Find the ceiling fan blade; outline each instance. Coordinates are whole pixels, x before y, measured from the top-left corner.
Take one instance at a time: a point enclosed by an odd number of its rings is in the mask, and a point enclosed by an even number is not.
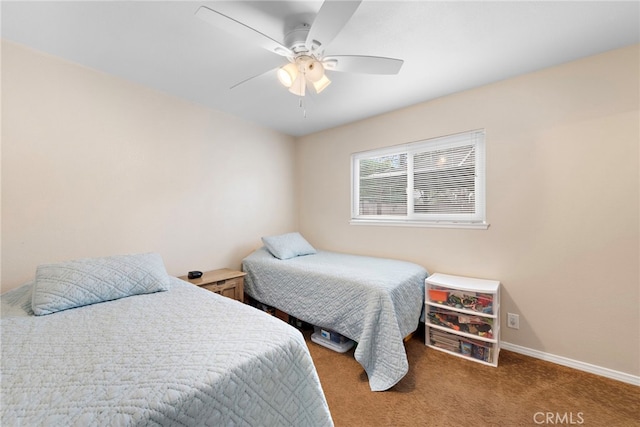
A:
[[[403,60],[391,58],[370,56],[343,55],[337,56],[328,56],[323,59],[323,66],[328,70],[343,72],[389,75],[397,74],[400,70],[404,62]]]
[[[306,48],[311,52],[320,52],[332,41],[347,23],[361,3],[361,0],[355,1],[326,0],[322,5],[309,31],[306,41]]]
[[[236,88],[237,87],[254,79],[273,72],[279,68],[281,67],[276,67],[252,76],[245,79],[237,83],[236,83],[229,88],[231,90]]]
[[[246,25],[241,22],[205,6],[201,6],[196,12],[195,15],[206,22],[234,36],[247,41],[279,55],[287,57],[295,55],[292,51],[279,42],[273,39],[257,30]]]

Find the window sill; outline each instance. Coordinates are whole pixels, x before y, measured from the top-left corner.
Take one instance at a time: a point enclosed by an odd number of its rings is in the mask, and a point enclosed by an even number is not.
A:
[[[490,224],[483,222],[466,222],[462,221],[458,222],[453,221],[449,222],[445,221],[434,221],[434,222],[410,220],[383,220],[375,219],[377,220],[365,219],[350,219],[350,225],[356,225],[360,226],[364,225],[375,226],[396,226],[413,227],[436,228],[446,228],[469,229],[483,229],[485,230],[489,228]]]

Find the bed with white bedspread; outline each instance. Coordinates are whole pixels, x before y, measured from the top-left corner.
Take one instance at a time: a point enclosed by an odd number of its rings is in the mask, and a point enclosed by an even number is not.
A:
[[[1,357],[1,425],[6,426],[24,425],[107,426],[153,425],[158,426],[252,426],[263,425],[302,426],[332,426],[332,419],[316,372],[301,332],[283,322],[249,306],[202,289],[175,278],[169,278],[160,290],[82,306],[72,307],[44,315],[34,315],[34,308],[41,309],[54,300],[60,301],[61,295],[57,290],[36,297],[35,286],[38,279],[45,283],[40,274],[36,280],[0,296],[2,352]],[[65,300],[78,300],[78,295],[73,295]],[[71,276],[64,271],[64,280]]]
[[[243,269],[247,274],[245,278],[245,292],[258,301],[277,308],[308,323],[333,330],[357,342],[354,356],[367,372],[371,391],[382,391],[391,388],[407,374],[409,368],[403,338],[417,330],[424,302],[424,280],[428,274],[424,268],[416,264],[404,261],[321,251],[310,248],[283,256],[281,260],[271,252],[272,248],[267,245],[255,251],[243,260]]]

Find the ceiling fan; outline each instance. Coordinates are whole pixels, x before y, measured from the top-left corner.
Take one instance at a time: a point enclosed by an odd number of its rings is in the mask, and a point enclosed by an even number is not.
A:
[[[302,23],[286,34],[282,43],[245,24],[238,20],[203,5],[196,11],[196,16],[220,29],[288,59],[288,63],[277,68],[278,79],[291,93],[303,97],[308,86],[318,93],[324,90],[331,82],[324,71],[330,71],[390,75],[398,73],[404,61],[399,59],[373,56],[345,55],[337,55],[325,56],[325,49],[341,31],[360,5],[361,1],[325,0],[311,25]],[[250,78],[231,87],[235,87],[251,79]]]

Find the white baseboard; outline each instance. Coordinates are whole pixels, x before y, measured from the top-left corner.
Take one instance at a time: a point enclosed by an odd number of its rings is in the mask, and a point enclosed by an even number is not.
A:
[[[563,357],[551,354],[502,341],[500,343],[501,349],[510,351],[572,368],[627,383],[636,386],[640,386],[640,376],[636,376],[622,372]]]

